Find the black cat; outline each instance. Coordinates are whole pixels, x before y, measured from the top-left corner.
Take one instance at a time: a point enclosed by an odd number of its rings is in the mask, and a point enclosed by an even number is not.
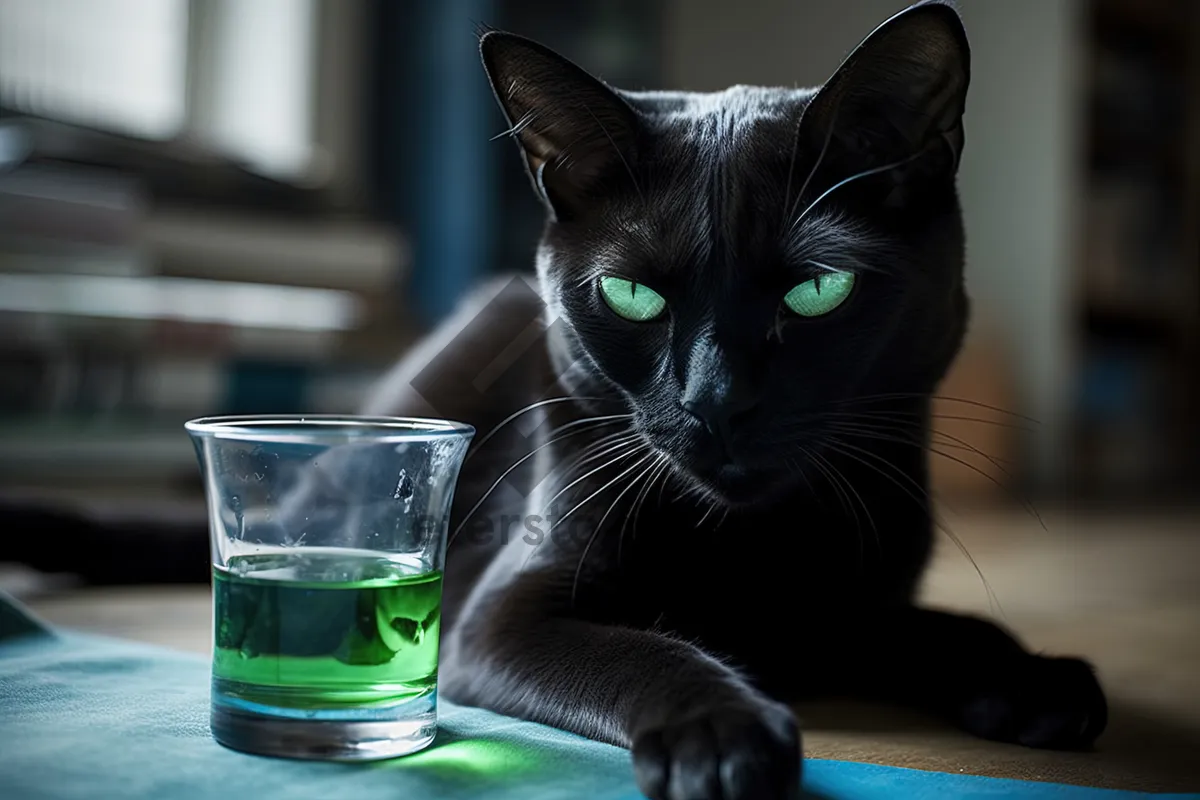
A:
[[[962,118],[969,79],[969,46],[957,13],[947,4],[927,1],[896,15],[870,35],[819,90],[736,87],[714,94],[619,92],[534,41],[492,30],[480,38],[483,64],[548,218],[536,257],[538,293],[517,280],[467,306],[387,381],[368,413],[431,413],[466,420],[486,432],[464,469],[454,514],[441,685],[445,697],[631,748],[639,787],[651,798],[764,798],[793,796],[798,785],[801,735],[786,702],[821,693],[851,694],[933,710],[980,737],[1046,748],[1087,747],[1106,727],[1106,698],[1085,661],[1036,656],[990,622],[913,607],[913,596],[932,546],[926,443],[930,398],[960,346],[969,312],[963,285],[964,243],[954,178],[964,142]],[[534,319],[542,319],[544,338],[484,393],[461,388]]]
[[[1106,698],[1085,661],[1036,656],[991,622],[914,607],[913,596],[931,550],[934,524],[927,489],[929,400],[959,349],[969,314],[963,284],[963,232],[956,186],[970,50],[957,12],[942,2],[922,2],[891,18],[856,48],[826,84],[814,90],[737,87],[715,94],[625,92],[610,88],[544,46],[492,30],[480,37],[482,61],[548,219],[537,253],[535,286],[516,276],[489,285],[399,364],[361,413],[449,417],[480,430],[456,491],[446,577],[440,692],[451,700],[555,726],[631,749],[638,785],[652,800],[765,800],[799,794],[800,733],[788,702],[821,694],[853,695],[932,710],[980,737],[1044,748],[1088,747],[1106,728]],[[64,514],[28,518],[58,543],[72,526],[89,543],[89,574],[112,579],[111,540]],[[173,545],[182,575],[207,580],[207,541],[197,533]]]

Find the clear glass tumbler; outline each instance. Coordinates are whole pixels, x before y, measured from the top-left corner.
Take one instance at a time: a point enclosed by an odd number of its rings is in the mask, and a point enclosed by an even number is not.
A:
[[[211,725],[214,739],[230,748],[264,755],[329,760],[363,760],[395,757],[422,749],[434,739],[437,727],[437,683],[442,585],[448,519],[456,482],[475,429],[465,424],[427,419],[308,416],[304,417],[220,417],[192,420],[185,426],[195,446],[206,489],[212,551],[214,624]]]

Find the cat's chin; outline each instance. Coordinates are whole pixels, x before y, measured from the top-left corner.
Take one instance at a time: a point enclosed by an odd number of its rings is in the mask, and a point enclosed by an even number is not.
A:
[[[726,464],[702,476],[693,474],[692,479],[703,490],[711,501],[730,508],[746,508],[761,505],[780,495],[786,487],[780,475],[766,472],[753,470],[734,464]]]

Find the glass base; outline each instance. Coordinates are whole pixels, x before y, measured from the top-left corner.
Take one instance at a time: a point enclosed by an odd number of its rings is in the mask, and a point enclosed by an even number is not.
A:
[[[328,710],[298,712],[294,710],[257,705],[224,696],[214,689],[210,723],[212,735],[218,743],[235,750],[258,755],[297,759],[333,761],[365,761],[389,759],[423,750],[434,740],[437,730],[436,700],[434,693],[383,709],[358,710],[345,712]]]

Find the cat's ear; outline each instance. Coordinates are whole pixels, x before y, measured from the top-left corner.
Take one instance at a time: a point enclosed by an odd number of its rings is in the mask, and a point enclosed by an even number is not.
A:
[[[866,170],[904,161],[905,166],[892,174],[897,181],[915,175],[952,177],[957,170],[964,142],[962,121],[970,75],[970,49],[958,11],[945,2],[926,0],[897,14],[878,27],[848,57],[820,89],[804,113],[800,126],[801,145],[810,153],[826,155],[825,165]]]
[[[509,125],[509,133],[518,141],[530,178],[551,212],[560,220],[581,212],[593,198],[625,179],[632,180],[629,171],[639,120],[632,108],[607,85],[563,57],[536,42],[502,31],[488,31],[480,38],[480,52],[490,84]]]

